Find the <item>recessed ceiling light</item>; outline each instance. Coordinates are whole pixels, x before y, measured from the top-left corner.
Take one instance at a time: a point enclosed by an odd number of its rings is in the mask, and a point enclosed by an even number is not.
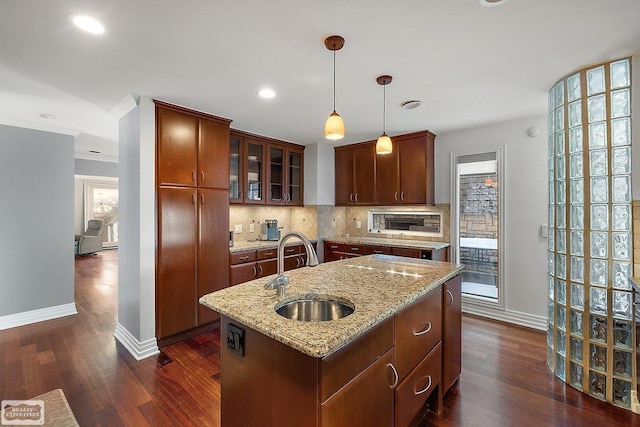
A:
[[[273,98],[274,98],[276,94],[275,93],[272,89],[268,88],[262,88],[258,93],[260,97],[268,99]]]
[[[498,5],[506,3],[508,0],[479,0],[479,3],[482,5],[487,7],[498,6]]]
[[[103,25],[98,21],[96,19],[86,15],[83,15],[71,13],[67,15],[67,19],[76,26],[84,31],[94,34],[102,34],[105,30]]]
[[[418,108],[420,105],[421,107],[421,101],[417,100],[409,100],[402,103],[401,106],[403,109],[408,110]]]
[[[42,118],[47,119],[55,119],[56,117],[55,115],[47,113],[41,113],[38,115]]]

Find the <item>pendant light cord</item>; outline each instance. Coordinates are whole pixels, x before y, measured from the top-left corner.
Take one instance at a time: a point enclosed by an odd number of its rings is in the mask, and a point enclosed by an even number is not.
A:
[[[386,83],[383,87],[383,134],[386,134]]]
[[[333,46],[334,47],[333,54],[333,103],[334,113],[336,109],[336,107],[335,109],[336,101],[336,57],[335,42]]]

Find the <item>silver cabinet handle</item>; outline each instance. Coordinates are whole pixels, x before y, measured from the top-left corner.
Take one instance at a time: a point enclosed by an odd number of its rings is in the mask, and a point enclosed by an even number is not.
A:
[[[248,260],[249,258],[249,256],[242,256],[238,258],[241,260]]]
[[[262,265],[259,264],[258,266],[259,268],[259,275],[261,276],[263,273],[263,269]]]
[[[426,387],[421,390],[417,390],[415,389],[415,385],[417,385],[417,381],[414,385],[414,395],[417,395],[415,396],[425,393],[430,388],[432,384],[432,380],[430,375],[426,375],[428,376],[421,378],[421,380],[423,379],[427,379],[428,381],[428,383]]]
[[[350,248],[352,252],[359,252],[359,248],[355,247],[352,247]]]
[[[454,301],[454,297],[450,290],[446,290],[446,292],[450,299],[449,304],[450,305],[452,305]]]
[[[201,204],[204,204],[205,198],[204,199],[204,194],[201,193]]]
[[[194,204],[195,206],[196,202],[196,195],[194,192],[192,195],[192,204]]]
[[[401,200],[404,200],[404,192],[401,192]]]
[[[358,193],[355,193],[355,201],[358,202]]]
[[[422,330],[413,332],[414,336],[419,336],[423,335],[427,333],[431,330],[432,326],[431,322],[428,322],[426,326]]]
[[[354,200],[353,199],[353,195],[354,197],[353,193],[351,193],[349,198],[351,199],[349,200],[353,202]]]
[[[374,252],[373,250],[374,254],[382,254],[385,252],[381,250],[374,250]]]
[[[255,264],[253,267],[253,276],[256,277],[257,275],[257,270]]]
[[[204,183],[205,179],[205,175],[204,171],[201,171],[201,182]]]
[[[196,172],[192,170],[191,174],[192,182],[195,183],[196,183]]]
[[[388,363],[387,366],[390,367],[394,375],[394,380],[393,384],[389,385],[390,390],[391,389],[394,389],[398,384],[399,380],[399,376],[397,371],[393,364],[392,363]]]
[[[394,198],[397,202],[398,198],[398,192],[396,191],[394,195]]]
[[[271,252],[265,252],[264,255],[267,256],[271,256],[275,253]]]

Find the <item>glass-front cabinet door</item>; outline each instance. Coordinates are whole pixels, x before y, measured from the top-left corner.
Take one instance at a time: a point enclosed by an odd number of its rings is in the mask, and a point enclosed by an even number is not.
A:
[[[240,179],[242,176],[240,160],[241,152],[242,138],[232,134],[230,138],[230,159],[229,157],[230,165],[230,171],[229,194],[230,202],[241,203],[242,199]]]
[[[303,205],[303,189],[302,185],[303,181],[303,171],[302,167],[303,161],[303,152],[298,150],[288,149],[288,179],[287,202],[293,205]]]
[[[245,194],[244,199],[245,203],[264,203],[264,191],[263,187],[264,179],[264,169],[265,145],[263,142],[245,139],[246,166],[247,165],[245,177],[246,179]]]
[[[270,145],[269,150],[269,204],[284,204],[287,200],[285,189],[285,153],[284,147],[278,146]]]

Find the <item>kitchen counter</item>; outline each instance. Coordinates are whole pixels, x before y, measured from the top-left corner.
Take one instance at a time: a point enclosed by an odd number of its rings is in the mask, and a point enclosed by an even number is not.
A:
[[[460,273],[464,266],[451,263],[412,259],[385,255],[371,255],[362,257],[321,264],[315,267],[307,267],[287,272],[290,280],[285,297],[278,301],[275,290],[264,290],[264,283],[276,276],[270,276],[248,282],[205,295],[200,298],[200,303],[240,323],[312,357],[320,358],[330,355],[441,284]],[[341,319],[327,322],[305,322],[287,319],[277,314],[274,309],[276,303],[315,295],[320,296],[332,296],[348,300],[356,306],[352,314]]]
[[[273,248],[277,248],[279,244],[279,241],[259,240],[252,241],[238,241],[234,242],[234,246],[228,248],[231,253],[239,252],[247,250],[253,250]],[[284,245],[286,246],[293,246],[297,245],[302,244],[302,241],[296,239],[292,239]],[[309,240],[314,244],[317,240]]]
[[[435,250],[443,249],[449,247],[451,243],[445,242],[437,242],[417,240],[394,239],[386,238],[358,237],[328,237],[321,240],[339,243],[352,244],[364,244],[395,247],[424,249]]]

